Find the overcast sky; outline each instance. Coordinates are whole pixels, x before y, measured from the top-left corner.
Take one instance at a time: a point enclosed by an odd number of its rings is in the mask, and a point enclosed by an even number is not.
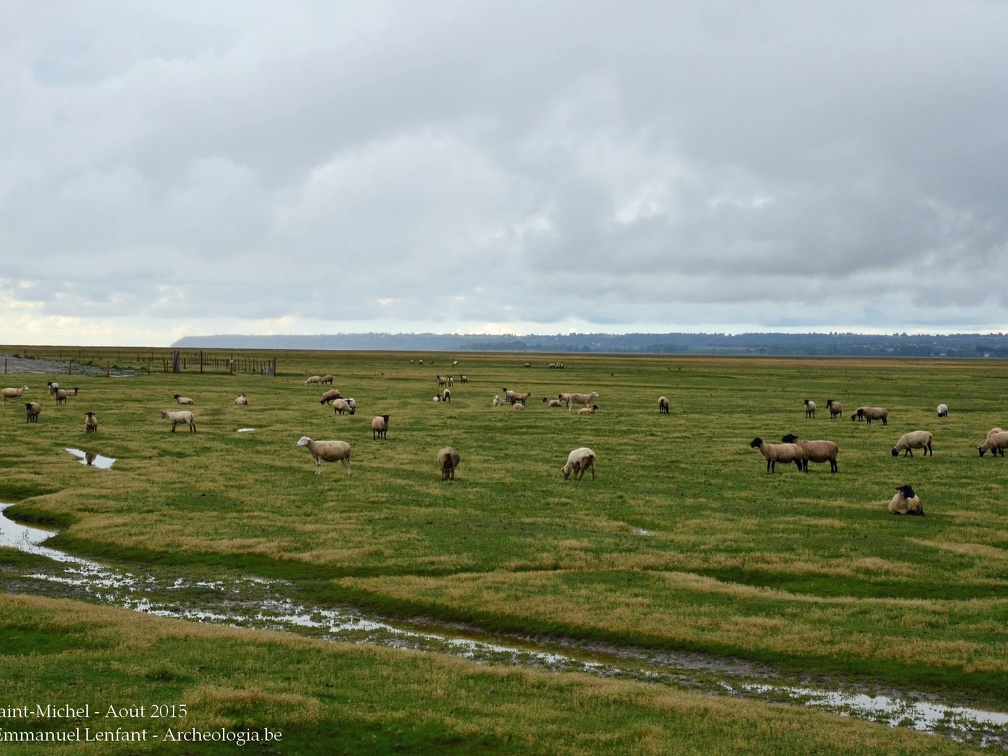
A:
[[[184,335],[307,334],[367,331],[508,333],[721,331],[1008,332],[1008,3],[915,0],[650,1],[271,2],[0,1],[0,344],[167,345]]]

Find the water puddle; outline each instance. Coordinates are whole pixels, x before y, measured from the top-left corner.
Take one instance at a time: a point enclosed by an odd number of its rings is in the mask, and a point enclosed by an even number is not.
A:
[[[542,668],[558,672],[574,671],[709,693],[799,705],[892,726],[900,726],[981,745],[1008,749],[1008,714],[854,691],[822,690],[789,684],[773,672],[742,661],[691,654],[572,644],[549,644],[513,638],[497,639],[465,628],[388,622],[361,614],[351,608],[305,606],[290,600],[291,583],[238,575],[209,581],[92,562],[42,545],[54,532],[15,523],[2,513],[10,504],[0,504],[0,547],[10,547],[53,560],[43,567],[28,568],[13,578],[1,572],[8,591],[71,598],[193,621],[297,633],[327,640],[445,653],[479,662]]]
[[[81,464],[97,467],[101,469],[110,469],[116,458],[112,458],[91,452],[85,452],[81,450],[73,448],[68,448],[65,450],[72,455],[80,459]]]
[[[235,432],[241,433],[245,433],[254,432],[256,428],[240,428]]]

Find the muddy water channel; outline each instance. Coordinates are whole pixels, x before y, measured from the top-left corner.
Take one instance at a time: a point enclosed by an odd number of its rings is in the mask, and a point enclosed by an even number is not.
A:
[[[45,558],[29,568],[0,570],[0,584],[6,592],[70,598],[187,620],[295,633],[331,641],[379,645],[455,655],[479,662],[545,668],[558,672],[573,671],[675,687],[717,695],[750,698],[806,706],[892,726],[901,726],[984,746],[996,751],[1008,750],[1008,715],[897,694],[880,695],[858,690],[828,690],[809,686],[748,662],[684,654],[551,641],[490,637],[460,626],[391,622],[343,607],[301,605],[288,598],[295,591],[290,583],[247,576],[229,576],[206,580],[161,569],[149,570],[141,566],[93,562],[42,545],[55,533],[14,523],[1,512],[10,505],[0,503],[0,547],[10,547]]]

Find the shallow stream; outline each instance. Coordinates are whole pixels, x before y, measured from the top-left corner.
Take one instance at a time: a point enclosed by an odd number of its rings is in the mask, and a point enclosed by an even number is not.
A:
[[[0,547],[10,547],[46,558],[48,563],[15,574],[0,571],[0,580],[6,592],[70,598],[187,620],[297,633],[334,641],[380,645],[451,654],[480,662],[544,668],[558,672],[575,671],[723,695],[801,705],[894,726],[901,726],[1008,751],[1008,713],[993,712],[895,694],[877,695],[855,690],[828,690],[810,687],[748,662],[689,654],[573,643],[539,642],[515,638],[494,638],[466,628],[445,625],[391,622],[362,614],[350,608],[307,606],[292,602],[287,596],[292,592],[290,583],[244,576],[201,581],[165,570],[149,571],[141,567],[93,562],[42,545],[54,532],[17,524],[0,514]],[[0,503],[0,513],[10,505]]]

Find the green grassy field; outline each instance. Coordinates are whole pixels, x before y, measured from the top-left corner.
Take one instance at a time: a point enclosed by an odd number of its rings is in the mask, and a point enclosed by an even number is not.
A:
[[[290,352],[239,357],[278,360],[275,378],[189,363],[182,374],[163,373],[163,354],[142,350],[32,348],[30,355],[142,370],[130,378],[10,374],[4,385],[26,385],[44,408],[37,424],[26,423],[23,399],[0,408],[0,501],[18,502],[11,515],[64,528],[52,544],[81,555],[211,570],[232,569],[294,580],[299,594],[318,602],[349,603],[396,616],[468,623],[488,631],[700,652],[761,662],[809,680],[846,679],[1004,710],[1008,683],[1008,516],[1005,504],[1006,460],[976,454],[988,428],[1004,424],[1005,362],[987,361],[564,356],[565,369],[548,369],[555,356],[461,354],[438,354]],[[276,721],[309,742],[314,729],[345,732],[348,751],[373,735],[376,749],[533,751],[722,750],[863,752],[959,748],[946,741],[789,708],[700,698],[637,685],[468,666],[463,662],[316,645],[309,641],[188,626],[61,602],[39,604],[5,595],[1,626],[26,632],[23,650],[5,657],[24,669],[23,697],[74,690],[60,677],[39,688],[26,679],[49,670],[50,656],[74,655],[113,690],[164,690],[157,679],[131,683],[102,670],[111,656],[142,669],[176,657],[182,637],[190,654],[233,659],[214,689],[232,690],[237,676],[276,711]],[[751,439],[779,440],[787,432],[838,442],[839,473],[814,464],[807,475],[782,464],[770,475]],[[199,717],[239,726],[241,706],[217,701],[202,682],[168,665],[168,689],[201,702]],[[331,464],[317,477],[309,453],[294,444],[301,435],[351,443],[352,475]],[[337,416],[318,400],[325,387],[303,385],[307,375],[328,373],[358,408],[355,416]],[[198,433],[172,432],[160,415],[176,392],[194,398]],[[560,470],[570,450],[581,445],[597,452],[596,480],[564,481]],[[598,413],[584,417],[542,404],[560,391],[598,391]],[[893,458],[889,450],[903,431],[932,430],[935,455]],[[911,483],[924,501],[925,518],[892,516],[885,508],[897,485]],[[462,457],[454,482],[441,482],[435,453],[450,444]],[[850,422],[850,413],[861,403],[888,407],[889,425]],[[64,450],[71,446],[118,459],[109,471],[84,467]],[[504,387],[533,393],[525,412],[490,405]],[[55,622],[69,639],[42,659],[29,653]],[[451,403],[433,403],[438,373],[456,376]],[[60,407],[45,392],[50,379],[81,390]],[[384,667],[397,678],[381,704],[360,688],[380,687]],[[387,440],[373,441],[369,420],[378,413],[391,415]],[[283,670],[305,656],[310,669],[285,683]],[[245,648],[273,663],[245,672]],[[842,401],[844,418],[830,421],[825,399]],[[99,433],[84,435],[84,412],[98,415]],[[556,733],[528,713],[538,700]],[[671,414],[659,416],[656,399],[663,394],[671,400]],[[804,398],[820,406],[815,420],[805,419]],[[950,404],[949,418],[935,417],[938,402]],[[249,407],[234,406],[238,392],[248,395]],[[361,713],[366,698],[381,712]]]

